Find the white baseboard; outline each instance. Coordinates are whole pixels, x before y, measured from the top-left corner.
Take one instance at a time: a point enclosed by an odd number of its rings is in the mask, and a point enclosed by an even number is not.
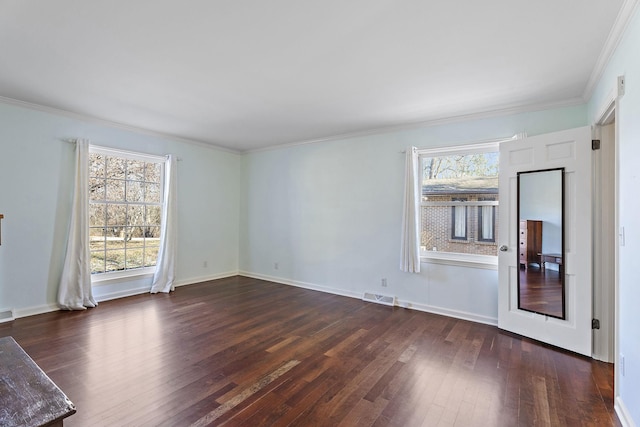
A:
[[[39,306],[29,307],[18,309],[14,309],[13,312],[15,319],[31,316],[61,310],[57,304],[46,304]]]
[[[146,287],[142,287],[107,293],[100,295],[94,295],[95,299],[98,303],[116,299],[142,294],[150,292],[150,287],[144,286]]]
[[[174,287],[186,286],[189,285],[196,284],[208,281],[221,279],[236,276],[240,274],[237,270],[234,271],[205,276],[179,280],[174,285]]]
[[[466,312],[429,305],[416,303],[408,301],[398,300],[398,305],[402,307],[444,316],[485,324],[492,326],[498,326],[498,319],[473,313]]]
[[[614,408],[617,415],[621,423],[625,427],[638,427],[634,421],[628,411],[621,397],[619,395],[615,400]]]
[[[343,290],[341,289],[328,287],[311,283],[298,281],[294,281],[284,278],[260,274],[245,271],[241,271],[237,274],[244,276],[257,279],[264,280],[287,285],[333,294],[343,296],[350,297],[358,299],[362,299],[362,294]]]
[[[398,306],[405,308],[441,315],[493,326],[498,326],[497,318],[489,317],[481,315],[439,307],[416,303],[410,301],[396,300]],[[305,282],[295,281],[278,277],[248,272],[246,271],[241,271],[237,274],[248,277],[304,288],[358,299],[362,299],[363,294],[343,290],[314,284]]]
[[[0,323],[11,321],[19,318],[51,312],[60,310],[59,306],[55,303],[38,306],[15,309],[4,309],[0,310]],[[147,293],[151,290],[147,286],[108,293],[93,296],[98,303],[115,299]],[[175,284],[176,287],[194,284],[206,281],[235,276],[239,274],[236,270],[232,272],[222,273],[214,275],[189,279],[183,279]]]

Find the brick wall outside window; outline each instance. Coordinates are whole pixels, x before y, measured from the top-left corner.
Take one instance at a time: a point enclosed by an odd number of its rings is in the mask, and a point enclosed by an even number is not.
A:
[[[480,241],[478,226],[478,206],[467,206],[467,240],[452,239],[452,206],[421,206],[421,245],[425,251],[435,250],[442,252],[488,255],[497,255],[498,209],[495,210],[495,223],[494,228],[495,242],[488,242]],[[463,198],[470,202],[482,200],[486,200],[486,194],[463,194],[457,193],[454,195],[445,195],[429,196],[429,202],[449,202],[454,198],[458,199]]]

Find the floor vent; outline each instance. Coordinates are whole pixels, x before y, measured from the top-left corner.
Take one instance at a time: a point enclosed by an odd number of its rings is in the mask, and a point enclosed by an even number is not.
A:
[[[391,306],[395,306],[395,297],[386,295],[378,294],[370,292],[365,292],[363,296],[363,300],[368,302],[372,302],[385,305]]]
[[[6,322],[15,320],[14,319],[14,318],[12,310],[8,309],[0,309],[0,323]]]

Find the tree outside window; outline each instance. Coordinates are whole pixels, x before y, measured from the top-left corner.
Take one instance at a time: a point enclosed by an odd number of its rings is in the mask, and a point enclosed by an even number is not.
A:
[[[148,161],[131,152],[131,157],[90,149],[89,162],[89,211],[91,270],[92,274],[138,269],[155,266],[159,249],[159,244],[162,209],[163,163],[156,161]]]

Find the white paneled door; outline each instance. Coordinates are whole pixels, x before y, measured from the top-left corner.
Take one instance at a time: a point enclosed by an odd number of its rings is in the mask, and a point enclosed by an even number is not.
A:
[[[500,145],[500,212],[499,232],[501,249],[499,253],[499,292],[498,325],[503,329],[588,356],[592,356],[592,217],[591,128],[584,127],[512,141],[505,142]],[[518,309],[519,245],[519,231],[517,179],[518,172],[542,170],[564,168],[564,253],[562,273],[565,277],[565,320]]]

